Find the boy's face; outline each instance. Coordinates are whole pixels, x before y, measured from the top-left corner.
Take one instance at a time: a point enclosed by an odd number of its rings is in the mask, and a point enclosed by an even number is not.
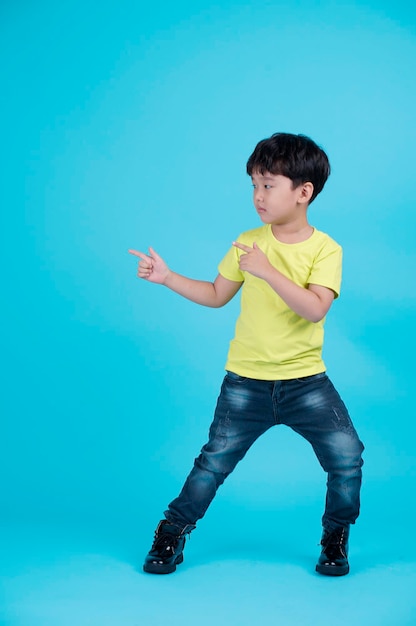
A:
[[[253,201],[258,214],[264,223],[279,225],[285,225],[298,220],[300,216],[304,216],[308,203],[305,197],[305,186],[301,184],[294,189],[292,180],[285,176],[281,175],[274,175],[267,172],[263,174],[259,172],[253,172],[252,176],[253,190]]]

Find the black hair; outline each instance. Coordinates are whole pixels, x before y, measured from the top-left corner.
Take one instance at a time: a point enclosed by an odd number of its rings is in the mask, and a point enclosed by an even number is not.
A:
[[[269,138],[259,141],[247,162],[247,172],[250,176],[256,172],[263,174],[267,172],[273,175],[282,175],[291,179],[294,188],[306,182],[312,182],[314,190],[309,205],[322,190],[330,173],[330,165],[326,153],[310,138],[302,134],[276,133]]]

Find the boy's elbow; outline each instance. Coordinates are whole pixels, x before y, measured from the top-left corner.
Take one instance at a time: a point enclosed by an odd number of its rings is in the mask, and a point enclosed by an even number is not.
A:
[[[208,305],[212,308],[216,308],[217,309],[223,307],[228,301],[221,300],[217,300],[213,302]]]
[[[307,315],[304,316],[307,320],[313,323],[319,323],[324,319],[332,305],[334,298],[334,292],[331,290],[324,287],[319,287],[315,285],[311,285],[309,288],[309,298]]]
[[[202,301],[198,302],[209,308],[215,308],[215,309],[223,307],[226,303],[227,301],[218,297],[215,293],[214,295],[207,298]]]
[[[305,318],[309,321],[313,323],[317,323],[323,320],[325,317],[328,311],[329,307],[323,307],[325,308],[320,308],[315,311],[311,311],[309,315]]]
[[[317,323],[324,319],[325,315],[325,314],[323,315],[317,315],[311,316],[307,318],[308,320],[309,321],[313,323]]]

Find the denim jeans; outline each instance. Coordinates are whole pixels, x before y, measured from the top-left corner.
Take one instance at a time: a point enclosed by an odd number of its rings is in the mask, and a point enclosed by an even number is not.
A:
[[[228,371],[222,385],[209,435],[209,440],[203,447],[178,497],[170,503],[165,515],[168,520],[188,530],[195,528],[196,521],[203,517],[217,490],[258,437],[274,425],[285,424],[309,441],[322,467],[327,474],[327,489],[325,509],[322,521],[324,529],[331,530],[339,526],[347,528],[355,521],[359,514],[362,458],[364,447],[357,435],[345,406],[338,393],[325,373],[295,379],[278,381],[266,381],[246,378]]]

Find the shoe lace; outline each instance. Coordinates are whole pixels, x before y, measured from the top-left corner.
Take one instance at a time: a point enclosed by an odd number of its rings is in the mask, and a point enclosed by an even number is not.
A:
[[[346,558],[346,546],[345,548],[346,540],[346,533],[344,527],[340,530],[336,530],[330,533],[323,539],[322,544],[325,552],[329,553],[340,552]]]
[[[174,553],[176,548],[177,548],[179,537],[169,533],[163,533],[159,534],[155,534],[155,538],[153,543],[152,550],[155,550],[161,554],[169,553],[170,554]]]

